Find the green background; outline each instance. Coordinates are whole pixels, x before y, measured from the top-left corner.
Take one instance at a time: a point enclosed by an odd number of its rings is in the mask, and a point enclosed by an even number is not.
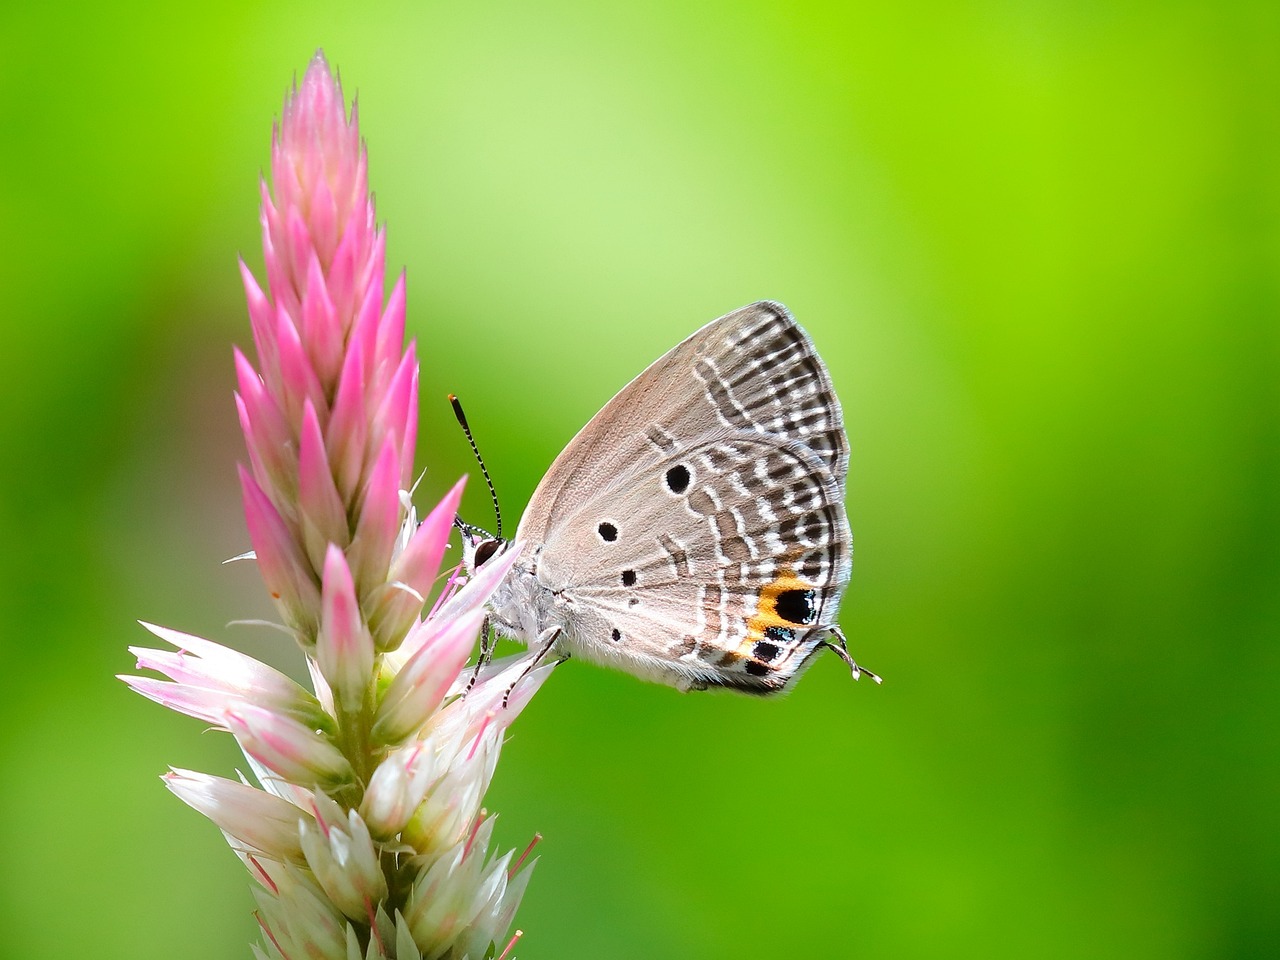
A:
[[[297,664],[281,640],[225,623],[269,612],[253,568],[219,563],[247,546],[238,499],[231,343],[250,343],[235,254],[258,269],[257,180],[286,88],[321,45],[359,101],[391,267],[409,272],[409,324],[423,358],[422,505],[472,466],[443,397],[462,394],[512,523],[560,446],[631,375],[703,322],[757,297],[784,300],[816,340],[843,400],[853,452],[849,506],[858,552],[842,619],[855,654],[887,681],[853,685],[835,657],[824,658],[780,701],[679,693],[572,661],[560,669],[517,722],[489,798],[505,847],[543,832],[542,859],[520,915],[520,958],[1264,957],[1280,954],[1280,31],[1274,3],[638,4],[557,3],[226,5],[193,15],[172,4],[6,8],[0,15],[1,450],[0,953],[5,957],[246,958],[256,933],[247,877],[214,828],[167,794],[157,777],[169,763],[228,775],[238,761],[229,739],[140,699],[118,682],[143,617]],[[467,513],[484,523],[489,507],[474,483]]]

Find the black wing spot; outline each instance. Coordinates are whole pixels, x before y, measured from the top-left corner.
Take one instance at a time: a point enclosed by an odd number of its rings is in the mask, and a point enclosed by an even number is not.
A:
[[[775,644],[785,645],[794,642],[795,638],[795,631],[789,628],[777,626],[771,626],[766,628],[764,632],[766,637]]]
[[[620,630],[616,628],[614,628],[611,633],[611,637],[613,641],[617,642],[621,640],[622,636]]]
[[[816,617],[816,611],[814,603],[815,593],[813,589],[792,589],[781,592],[777,597],[775,604],[775,612],[782,618],[792,623],[801,624],[811,624]]]
[[[779,655],[780,649],[776,644],[761,640],[754,645],[753,651],[753,655],[760,660],[765,661],[772,661]]]
[[[687,466],[679,464],[666,471],[665,478],[667,487],[673,494],[680,495],[687,490],[691,480],[691,474]]]
[[[598,534],[603,541],[608,542],[613,542],[617,540],[618,534],[617,528],[612,522],[604,521],[599,524],[597,528]]]
[[[764,676],[768,674],[770,669],[766,664],[751,660],[745,661],[745,669],[747,673],[756,676]]]
[[[633,570],[624,570],[621,575],[621,581],[624,586],[629,587],[634,586],[637,581],[637,573]]]

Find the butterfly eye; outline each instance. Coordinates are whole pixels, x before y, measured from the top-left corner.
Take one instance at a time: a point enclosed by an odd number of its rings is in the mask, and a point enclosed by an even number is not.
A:
[[[498,550],[503,542],[497,539],[489,539],[481,542],[476,548],[474,555],[474,566],[478,568],[491,559]]]

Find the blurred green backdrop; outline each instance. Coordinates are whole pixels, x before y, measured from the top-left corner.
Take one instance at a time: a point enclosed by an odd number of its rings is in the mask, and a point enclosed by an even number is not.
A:
[[[0,76],[7,94],[0,168],[3,422],[0,763],[0,956],[246,958],[255,935],[248,879],[213,827],[168,795],[156,777],[169,763],[228,774],[237,764],[229,739],[132,696],[112,675],[131,668],[139,616],[294,663],[281,641],[225,622],[268,612],[253,568],[219,565],[246,546],[233,465],[242,455],[232,403],[231,342],[250,343],[234,256],[258,268],[257,181],[286,86],[322,46],[359,102],[391,265],[408,267],[410,325],[423,357],[422,505],[472,467],[443,395],[461,393],[513,522],[553,455],[618,386],[701,323],[757,297],[783,299],[815,338],[842,394],[854,454],[849,507],[859,550],[843,619],[856,655],[888,680],[854,686],[835,658],[821,659],[791,695],[775,702],[677,693],[573,662],[560,670],[517,723],[489,800],[507,847],[544,832],[543,857],[520,915],[522,959],[594,957],[1259,957],[1280,955],[1280,28],[1274,3],[638,4],[611,10],[583,0],[541,3],[225,4],[194,14],[170,4],[8,5],[0,16]],[[467,507],[482,522],[489,509],[477,486]]]

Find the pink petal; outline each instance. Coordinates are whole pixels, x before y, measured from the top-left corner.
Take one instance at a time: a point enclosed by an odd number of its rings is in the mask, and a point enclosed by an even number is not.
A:
[[[315,633],[320,596],[310,564],[302,554],[295,538],[276,509],[258,485],[241,466],[239,470],[248,529],[259,567],[269,591],[284,615],[287,623],[301,634],[305,642],[310,642]]]
[[[425,748],[421,742],[416,741],[406,747],[390,753],[375,769],[361,802],[359,812],[374,835],[384,840],[390,839],[404,827],[421,801],[421,796],[411,796],[411,781],[409,767]]]
[[[393,371],[400,357],[404,342],[406,303],[406,279],[403,271],[396,281],[379,322],[374,366],[377,371]],[[379,374],[374,382],[381,384],[385,382],[382,378],[383,374]]]
[[[313,255],[309,261],[306,291],[301,304],[301,333],[312,366],[320,383],[331,386],[335,384],[342,365],[345,334],[343,322],[330,295],[329,287],[318,256]]]
[[[296,485],[297,467],[293,436],[280,410],[261,379],[242,353],[236,347],[234,355],[241,414],[241,426],[256,478],[261,486],[282,501],[291,498]]]
[[[195,718],[221,729],[226,729],[225,720],[226,711],[244,703],[239,695],[220,690],[146,677],[116,675],[121,680],[138,693],[150,700],[175,711]],[[145,669],[162,669],[142,662],[140,657],[139,667]]]
[[[339,217],[338,204],[328,182],[322,176],[315,178],[309,186],[308,195],[308,214],[307,218],[310,238],[313,244],[317,266],[324,264],[326,274],[331,272],[334,252],[339,242]]]
[[[404,431],[400,441],[400,446],[406,453],[402,461],[402,486],[408,488],[412,485],[413,475],[413,452],[416,448],[416,441],[418,429],[419,401],[419,367],[415,356],[407,406],[407,415],[404,422]],[[415,344],[411,342],[407,353],[415,354]]]
[[[287,781],[298,785],[333,784],[349,780],[352,775],[350,764],[339,750],[323,735],[286,716],[249,704],[242,704],[227,711],[224,722],[245,751]]]
[[[485,604],[519,558],[524,544],[517,542],[508,547],[505,551],[484,563],[479,572],[459,590],[435,613],[433,620],[448,620],[460,617]],[[401,656],[412,656],[417,650],[417,642],[412,633],[398,651]]]
[[[278,400],[286,417],[292,423],[300,422],[304,400],[310,398],[323,422],[329,410],[323,388],[312,366],[299,332],[287,310],[282,305],[277,311],[277,340],[280,357],[282,385],[282,393]]]
[[[360,305],[362,323],[368,322],[370,326],[361,336],[366,337],[366,354],[373,368],[380,364],[379,344],[385,336],[381,331],[383,304],[383,287],[385,276],[385,231],[377,230],[373,232],[367,255],[362,265],[356,289],[362,291]],[[403,343],[403,327],[398,339],[390,349],[392,361],[397,357]],[[373,310],[372,316],[365,318],[362,313],[369,308]]]
[[[348,226],[332,253],[327,272],[327,282],[333,301],[337,306],[343,317],[349,324],[355,301],[357,265],[362,253],[357,221],[353,220]]]
[[[246,448],[250,461],[251,473],[261,485],[272,486],[270,475],[267,467],[262,461],[259,451],[261,446],[254,436],[254,422],[242,397],[238,392],[233,395],[242,434],[246,440]]]
[[[139,657],[139,667],[163,672],[174,680],[237,692],[263,705],[284,709],[310,708],[315,706],[314,698],[294,680],[272,667],[236,650],[203,638],[145,622],[139,622],[147,631],[177,648],[178,654],[135,647],[129,649]],[[170,665],[158,666],[143,660],[152,658]],[[164,661],[163,657],[173,657],[176,661]]]
[[[437,626],[435,622],[424,626],[416,654],[408,660],[387,689],[378,710],[372,732],[373,739],[382,744],[397,744],[419,730],[436,710],[457,678],[474,645],[485,616],[484,610],[474,610],[463,616]]]
[[[296,206],[291,205],[286,208],[283,255],[285,261],[287,286],[279,290],[273,288],[271,292],[276,296],[278,303],[293,304],[298,303],[298,292],[305,290],[306,267],[314,254],[314,248],[308,227],[300,209]]]
[[[348,339],[348,350],[353,349],[357,342],[366,366],[361,373],[365,382],[372,382],[372,374],[375,361],[379,322],[383,307],[383,299],[381,287],[381,276],[367,285],[363,300],[356,314]]]
[[[350,714],[362,708],[373,677],[374,649],[372,640],[362,618],[351,574],[342,550],[331,544],[325,557],[322,591],[322,614],[316,649],[316,658],[322,673],[334,691],[338,706]]]
[[[349,560],[361,595],[386,582],[392,554],[400,524],[401,506],[399,495],[401,475],[400,459],[396,445],[390,437],[386,439],[375,463],[365,490],[359,519],[349,550]]]
[[[405,583],[424,596],[428,593],[439,571],[465,487],[467,477],[462,477],[420,524],[405,548],[396,559],[391,569],[391,579]]]
[[[334,400],[326,440],[329,458],[339,490],[344,500],[349,503],[355,499],[364,470],[365,450],[369,427],[365,405],[364,357],[361,343],[357,340],[350,343]]]
[[[256,352],[264,372],[263,378],[271,388],[278,389],[279,381],[279,362],[274,339],[275,312],[273,307],[242,258],[239,265],[246,298]]]
[[[382,400],[372,418],[371,433],[375,436],[390,435],[399,449],[407,449],[404,444],[408,426],[411,402],[416,400],[418,365],[411,345],[404,355],[384,393]]]
[[[307,400],[304,405],[298,456],[299,516],[316,531],[317,544],[307,543],[313,564],[319,567],[326,544],[333,543],[345,548],[351,540],[345,507],[333,479],[318,418],[313,405]]]
[[[174,768],[162,778],[169,789],[187,804],[214,822],[219,828],[260,853],[272,858],[300,863],[304,862],[299,833],[299,821],[310,822],[313,818],[309,813],[280,798],[245,784],[188,770]]]

